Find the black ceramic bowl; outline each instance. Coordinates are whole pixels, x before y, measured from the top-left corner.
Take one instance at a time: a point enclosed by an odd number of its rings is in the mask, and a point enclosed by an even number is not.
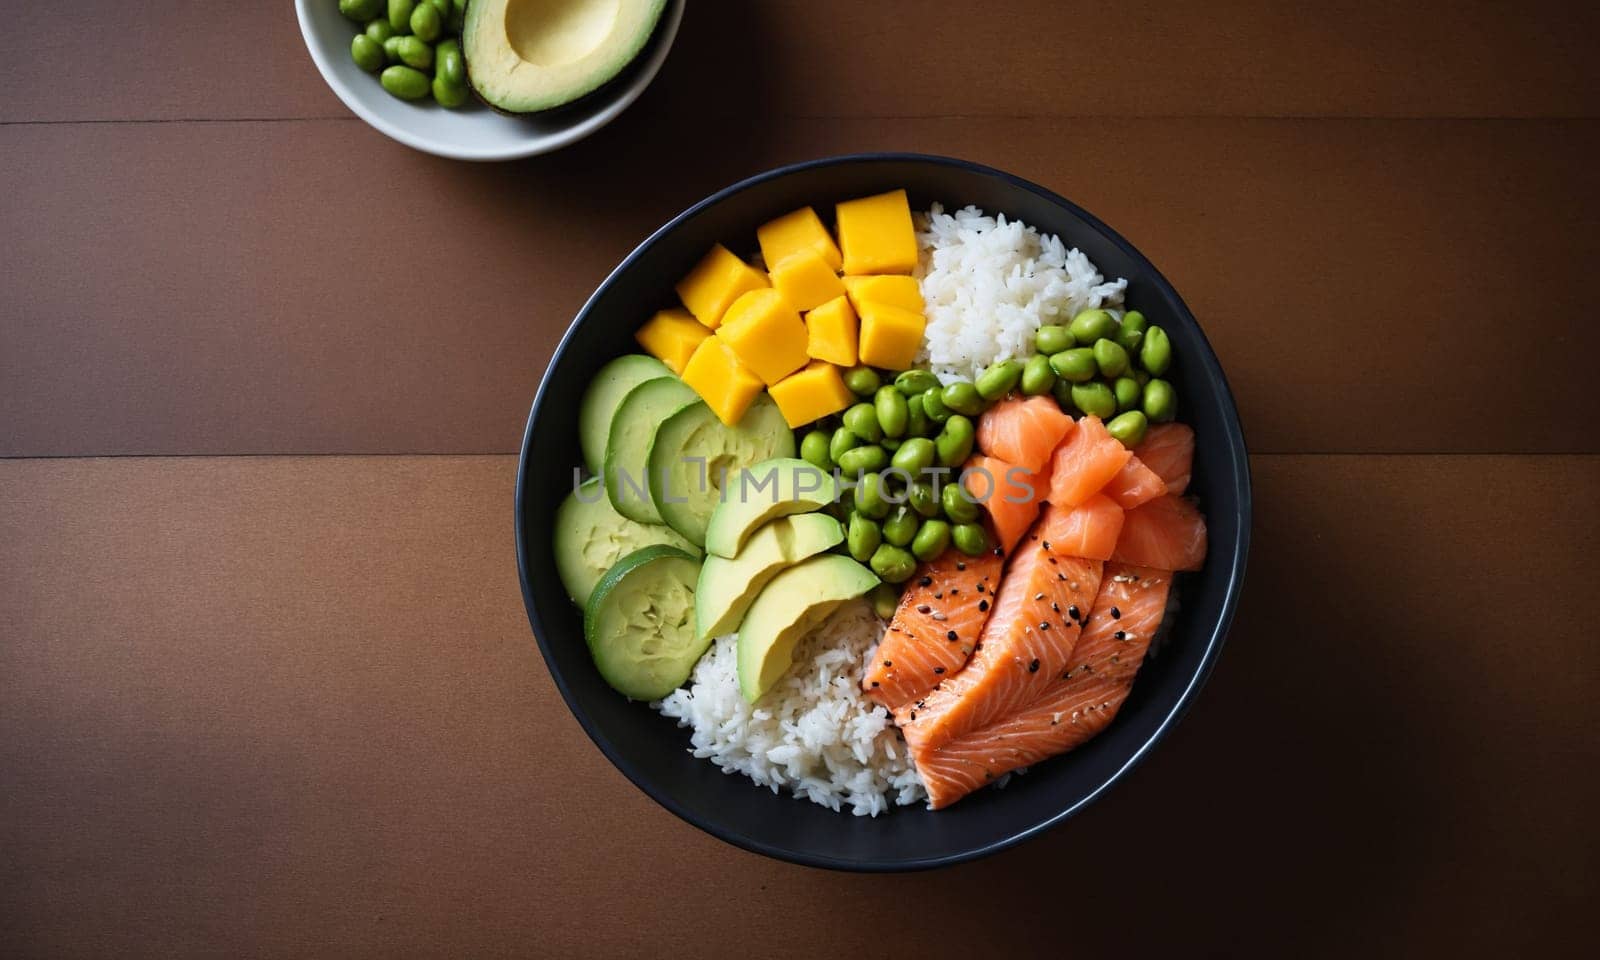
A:
[[[1122,237],[1077,206],[1030,182],[969,162],[921,155],[871,154],[806,162],[753,177],[697,204],[657,231],[621,263],[584,306],[555,352],[532,407],[521,452],[515,517],[519,571],[529,619],[556,685],[588,735],[628,778],[667,809],[717,837],[763,854],[814,866],[875,871],[923,868],[967,860],[1003,849],[1070,817],[1141,759],[1179,718],[1205,679],[1223,643],[1244,574],[1251,520],[1250,482],[1244,440],[1224,374],[1195,319],[1168,281]],[[1167,645],[1141,671],[1130,697],[1107,731],[1070,754],[1040,764],[1002,790],[983,789],[944,811],[904,808],[876,818],[856,817],[768,791],[687,753],[687,730],[610,690],[592,665],[582,635],[581,615],[563,593],[551,550],[552,514],[573,485],[573,466],[580,462],[576,427],[578,399],[602,363],[634,348],[633,332],[653,311],[675,303],[672,285],[716,241],[736,250],[752,248],[759,223],[806,204],[827,216],[836,201],[906,187],[915,209],[940,200],[949,210],[969,204],[1019,219],[1082,249],[1106,276],[1128,278],[1128,302],[1169,332],[1175,347],[1180,416],[1197,430],[1197,450],[1191,493],[1198,496],[1209,521],[1209,556],[1204,570],[1180,580],[1182,604]]]

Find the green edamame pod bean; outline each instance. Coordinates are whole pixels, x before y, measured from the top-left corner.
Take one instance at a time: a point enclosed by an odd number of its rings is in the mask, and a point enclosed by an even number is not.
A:
[[[843,417],[843,424],[859,437],[874,444],[883,438],[883,432],[878,420],[872,403],[861,402],[856,404],[847,410]]]
[[[1120,329],[1142,332],[1146,329],[1148,324],[1146,318],[1139,310],[1129,310],[1124,315],[1120,324]]]
[[[834,465],[829,452],[830,438],[826,431],[815,429],[805,435],[800,446],[801,458],[825,471],[831,471]]]
[[[892,466],[906,471],[913,476],[918,475],[933,465],[936,454],[935,442],[923,437],[907,438],[895,453],[892,459]]]
[[[978,520],[981,514],[980,507],[963,495],[963,488],[957,483],[952,483],[941,490],[941,501],[944,513],[953,523],[972,523]]]
[[[1091,344],[1100,339],[1112,336],[1118,328],[1117,320],[1108,311],[1101,309],[1089,309],[1081,312],[1074,317],[1069,326],[1069,331],[1078,344]]]
[[[911,396],[907,401],[908,416],[906,434],[910,436],[928,436],[932,431],[932,424],[924,409],[922,395]]]
[[[893,385],[883,385],[874,395],[874,411],[881,430],[886,437],[901,437],[906,433],[909,417],[909,411],[905,396]]]
[[[905,547],[912,542],[921,523],[921,519],[907,503],[895,507],[882,525],[882,533],[884,541],[898,547]]]
[[[1147,321],[1143,314],[1137,311],[1129,311],[1124,316],[1114,340],[1132,356],[1136,356],[1139,352],[1147,325]]]
[[[879,389],[881,382],[879,375],[874,369],[864,366],[857,366],[849,369],[843,375],[844,382],[851,392],[861,397],[872,396]]]
[[[885,490],[884,478],[879,473],[869,473],[862,476],[854,491],[854,510],[869,519],[880,520],[887,516],[892,505],[884,496]]]
[[[880,583],[871,591],[871,601],[875,615],[882,620],[887,621],[892,619],[899,605],[900,593],[893,585],[886,583]],[[856,558],[863,560],[867,558]]]
[[[946,422],[940,433],[934,442],[939,462],[944,467],[957,468],[970,457],[975,439],[975,432],[972,421],[965,416],[953,414]]]
[[[442,19],[448,16],[452,10],[452,5],[451,0],[428,0],[428,3],[432,5],[440,15]]]
[[[943,388],[942,397],[945,406],[956,413],[968,416],[976,416],[982,412],[985,405],[982,397],[971,382],[959,381],[947,385]]]
[[[410,19],[415,8],[415,0],[387,0],[387,14],[390,25],[397,33],[404,35],[410,32]]]
[[[441,74],[436,74],[432,82],[432,91],[435,99],[441,106],[452,109],[462,106],[468,100],[468,91],[466,85],[453,83]]]
[[[396,97],[406,100],[416,100],[428,95],[430,84],[429,78],[419,70],[403,65],[392,65],[384,69],[380,75],[380,82],[384,89]]]
[[[385,5],[384,0],[339,0],[338,6],[340,13],[349,19],[361,23],[378,16],[384,11]]]
[[[911,506],[920,516],[927,518],[936,516],[941,511],[941,504],[940,497],[934,493],[934,488],[929,482],[917,481],[910,485],[907,492],[908,500]]]
[[[1116,400],[1111,388],[1102,382],[1093,381],[1076,385],[1071,388],[1071,395],[1074,405],[1085,414],[1096,416],[1104,420],[1116,413]]]
[[[435,49],[436,68],[435,75],[445,77],[451,84],[466,85],[466,80],[464,64],[458,39],[450,38],[439,42]]]
[[[361,70],[371,73],[376,73],[386,65],[386,58],[382,44],[363,33],[352,37],[351,48],[351,57]]]
[[[1144,369],[1154,376],[1158,377],[1164,374],[1170,366],[1172,355],[1170,339],[1164,330],[1159,326],[1151,326],[1146,330],[1140,352],[1140,362]]]
[[[908,551],[885,542],[874,552],[869,563],[870,568],[885,582],[893,584],[903,583],[912,576],[916,568],[916,561],[913,555]]]
[[[1102,375],[1114,378],[1119,376],[1127,370],[1129,363],[1128,353],[1122,346],[1109,338],[1096,341],[1092,349],[1097,366]]]
[[[1075,384],[1065,379],[1058,379],[1051,389],[1051,393],[1063,410],[1072,411],[1074,407],[1071,396],[1071,389]]]
[[[399,34],[395,34],[385,39],[382,43],[386,58],[390,64],[400,63],[399,45],[405,38]]]
[[[415,7],[408,21],[413,35],[423,42],[431,43],[438,39],[443,29],[443,18],[437,8],[429,2],[422,2]]]
[[[1058,377],[1050,364],[1050,358],[1043,354],[1036,354],[1025,363],[1020,379],[1020,387],[1023,394],[1029,396],[1038,396],[1048,393]]]
[[[1170,383],[1163,379],[1152,378],[1144,387],[1142,408],[1150,422],[1159,423],[1170,421],[1176,416],[1177,406],[1176,394]]]
[[[902,438],[885,437],[879,444],[892,455],[895,452],[899,449],[902,443]]]
[[[1108,433],[1127,447],[1134,447],[1143,440],[1148,426],[1148,421],[1145,414],[1137,410],[1131,410],[1115,417],[1105,425]]]
[[[996,400],[1011,392],[1016,387],[1023,370],[1023,363],[1014,359],[991,365],[977,380],[975,386],[978,393],[985,400]]]
[[[388,39],[397,35],[385,16],[379,16],[366,23],[364,33],[373,40],[381,45]]]
[[[931,519],[924,522],[912,541],[911,548],[913,555],[923,561],[931,561],[936,559],[950,546],[951,536],[951,529],[949,524],[943,520]]]
[[[1066,326],[1053,324],[1041,326],[1036,333],[1035,342],[1036,349],[1039,354],[1050,355],[1061,352],[1076,346],[1076,342],[1071,333]]]
[[[903,394],[909,398],[924,393],[929,389],[940,386],[938,378],[931,371],[919,369],[913,369],[902,372],[895,378],[894,385]]]
[[[401,62],[420,71],[430,69],[433,64],[433,48],[427,43],[414,36],[405,36],[398,39],[397,48]]]
[[[980,523],[960,523],[951,528],[952,539],[957,549],[969,556],[977,556],[986,552],[989,548],[987,533]]]
[[[1116,398],[1118,410],[1123,411],[1137,408],[1141,402],[1143,390],[1137,380],[1127,376],[1117,377],[1113,385],[1113,392]]]
[[[860,445],[861,439],[845,427],[840,427],[833,432],[829,445],[829,457],[834,463],[838,463],[843,453]]]
[[[858,446],[845,452],[836,462],[844,474],[852,476],[865,473],[875,473],[884,469],[888,462],[888,455],[882,447],[877,445]]]
[[[847,549],[850,555],[859,562],[868,562],[880,545],[882,537],[879,525],[859,512],[854,512],[849,520],[846,538]]]
[[[941,387],[932,387],[922,395],[925,414],[934,424],[943,424],[951,415],[951,411],[945,405],[942,398],[943,393]]]
[[[1093,379],[1098,370],[1095,362],[1093,350],[1089,348],[1074,348],[1051,356],[1049,362],[1055,373],[1063,379],[1075,383],[1081,383]]]

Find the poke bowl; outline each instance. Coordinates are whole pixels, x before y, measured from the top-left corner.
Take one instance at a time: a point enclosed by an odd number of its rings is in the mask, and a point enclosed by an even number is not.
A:
[[[1092,215],[1042,187],[974,162],[914,154],[865,154],[809,161],[755,176],[707,198],[664,225],[621,262],[579,312],[552,357],[527,420],[517,477],[515,523],[519,573],[529,621],[556,686],[595,745],[641,790],[687,822],[753,852],[816,867],[869,871],[923,869],[992,854],[1064,821],[1125,775],[1182,716],[1218,659],[1243,582],[1252,516],[1246,444],[1225,376],[1199,325],[1170,283],[1133,246]]]

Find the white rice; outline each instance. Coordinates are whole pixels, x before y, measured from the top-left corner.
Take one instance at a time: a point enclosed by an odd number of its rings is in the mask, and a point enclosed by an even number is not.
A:
[[[1001,215],[991,218],[972,205],[947,215],[937,202],[926,215],[917,216],[920,261],[917,269],[928,322],[919,364],[927,364],[946,382],[959,379],[973,380],[993,363],[1030,354],[1033,337],[1042,323],[1065,323],[1080,310],[1105,307],[1120,317],[1126,279],[1107,281],[1079,249],[1067,249],[1057,236],[1041,234],[1034,228]]]
[[[838,811],[846,807],[856,816],[875,816],[896,806],[914,804],[926,796],[905,744],[886,711],[865,697],[860,686],[866,657],[882,636],[883,626],[865,602],[851,602],[797,645],[794,668],[753,706],[744,700],[738,688],[735,635],[720,636],[694,669],[689,684],[651,706],[691,730],[691,754],[712,761],[726,773],[740,773],[775,792],[784,791]]]

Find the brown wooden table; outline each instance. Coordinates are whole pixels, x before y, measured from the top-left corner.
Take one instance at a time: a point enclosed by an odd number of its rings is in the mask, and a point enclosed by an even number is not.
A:
[[[661,78],[619,122],[560,155],[497,166],[467,166],[408,151],[348,116],[308,62],[288,4],[134,4],[79,0],[0,33],[0,525],[0,957],[556,956],[1097,955],[1575,954],[1596,940],[1600,587],[1600,380],[1594,280],[1600,260],[1600,14],[1587,3],[963,2],[695,1]],[[999,165],[1061,191],[1116,226],[1165,270],[1201,318],[1232,380],[1253,450],[1257,519],[1249,581],[1227,651],[1192,713],[1145,765],[1069,825],[993,859],[930,874],[871,878],[800,869],[726,847],[654,806],[605,762],[556,696],[521,611],[510,536],[514,451],[541,369],[573,312],[614,262],[657,224],[716,187],[783,161],[878,148],[939,152]]]

